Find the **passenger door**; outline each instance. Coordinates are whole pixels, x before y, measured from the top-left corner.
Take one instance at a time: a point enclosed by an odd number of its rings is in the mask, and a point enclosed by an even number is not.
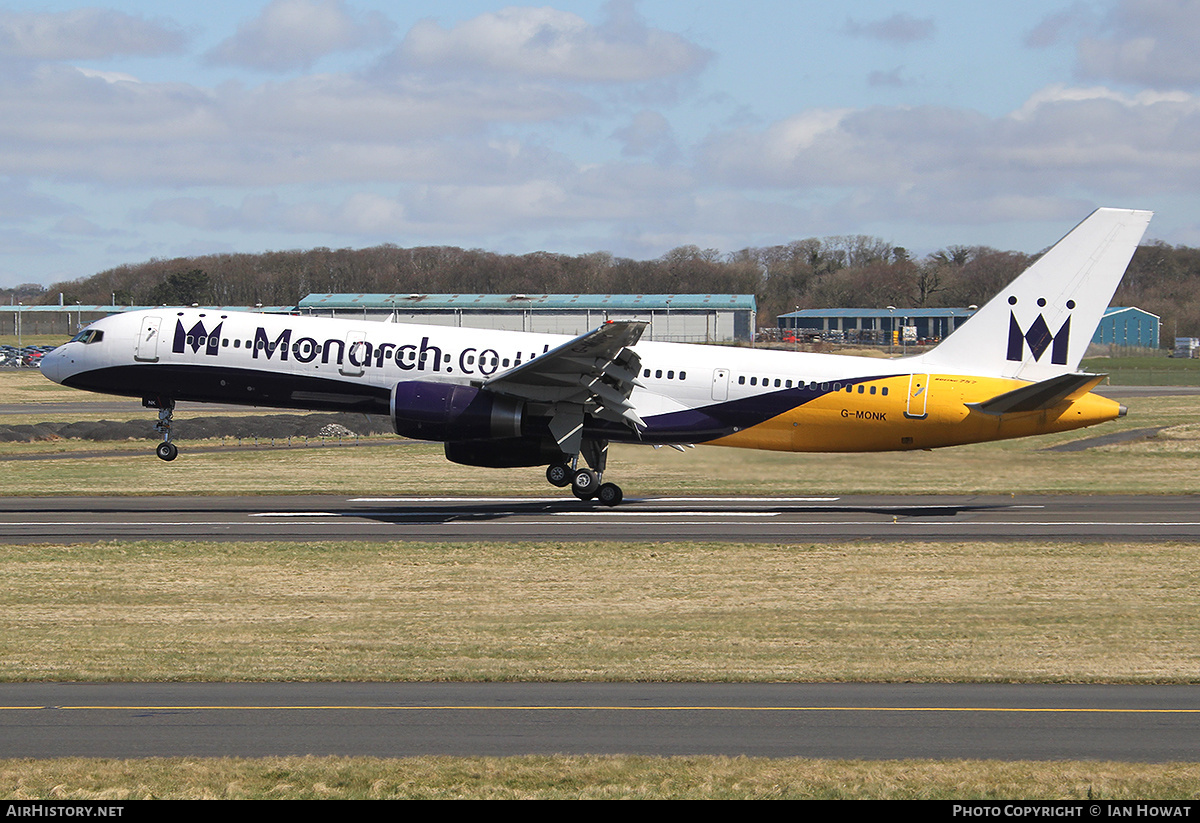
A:
[[[345,355],[339,369],[340,374],[347,376],[361,376],[364,372],[364,365],[366,345],[365,338],[365,332],[355,330],[347,333]]]
[[[912,419],[924,419],[927,415],[929,374],[912,374],[910,380],[905,417]]]
[[[713,371],[711,397],[715,401],[725,401],[728,397],[729,373],[728,369],[716,369]]]
[[[145,317],[135,342],[135,360],[145,362],[156,362],[159,358],[158,351],[161,321],[161,317]]]

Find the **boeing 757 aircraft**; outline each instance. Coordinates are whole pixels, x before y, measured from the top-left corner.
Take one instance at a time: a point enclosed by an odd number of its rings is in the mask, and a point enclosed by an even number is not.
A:
[[[610,442],[662,445],[699,444],[799,452],[851,452],[924,449],[1071,430],[1123,416],[1124,406],[1090,392],[1104,376],[1077,372],[1079,362],[1152,216],[1148,211],[1105,209],[1095,211],[945,340],[925,354],[895,360],[641,341],[646,323],[614,320],[576,338],[546,334],[164,307],[104,317],[43,358],[41,370],[51,380],[80,389],[142,398],[145,407],[158,409],[159,458],[174,460],[178,450],[171,438],[172,410],[178,400],[390,415],[399,435],[443,442],[447,459],[476,467],[547,466],[547,481],[612,507],[622,501],[621,487],[603,479]]]

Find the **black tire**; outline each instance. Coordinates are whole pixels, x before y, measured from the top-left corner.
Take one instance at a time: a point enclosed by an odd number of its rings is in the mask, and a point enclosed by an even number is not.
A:
[[[623,499],[623,493],[620,487],[613,483],[604,483],[599,488],[597,492],[597,498],[599,502],[606,506],[613,507],[620,504]]]
[[[594,498],[597,493],[599,482],[599,478],[596,473],[588,469],[579,469],[574,474],[572,481],[572,491],[575,496],[582,500],[588,500]]]
[[[166,461],[173,461],[178,455],[178,450],[174,443],[168,442],[162,442],[156,448],[156,454],[159,459]]]
[[[553,486],[561,488],[571,484],[572,478],[570,467],[562,463],[550,464],[546,471],[546,479]]]

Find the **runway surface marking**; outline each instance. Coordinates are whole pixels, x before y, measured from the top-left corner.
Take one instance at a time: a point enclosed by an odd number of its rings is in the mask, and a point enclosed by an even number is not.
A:
[[[304,711],[382,711],[405,712],[448,711],[511,712],[517,711],[626,712],[812,712],[933,713],[1029,714],[1200,714],[1200,709],[1006,707],[806,706],[668,706],[572,705],[508,705],[504,706],[470,705],[384,706],[345,705],[127,705],[57,705],[45,706],[31,705],[27,706],[0,706],[0,711]]]
[[[155,498],[151,500],[114,498],[12,500],[0,514],[0,537],[14,541],[128,539],[155,537],[267,540],[314,538],[356,540],[511,539],[693,539],[704,535],[720,540],[833,540],[851,536],[889,541],[1001,538],[1107,540],[1200,540],[1200,516],[1191,497],[1103,498],[1071,497],[1040,499],[1003,496],[922,498],[888,497],[633,497],[620,507],[593,506],[570,497],[538,498],[425,497],[421,498],[347,498],[336,496],[249,498]]]
[[[352,498],[347,502],[356,503],[467,503],[484,504],[493,503],[522,504],[537,503],[548,504],[570,502],[570,497],[535,498],[527,497],[501,497],[491,498],[469,497],[401,497],[397,498]],[[834,502],[842,499],[838,497],[655,497],[651,498],[626,498],[626,502],[670,503],[674,504],[703,502],[742,503],[785,503],[808,502]]]
[[[998,526],[1055,527],[1110,527],[1115,526],[1138,527],[1199,527],[1200,521],[1122,520],[1113,519],[1107,520],[978,521],[958,520],[949,522],[929,517],[907,517],[893,521],[895,526],[943,527],[959,529],[971,527],[989,529]],[[267,521],[195,520],[172,519],[168,521],[140,520],[30,520],[1,522],[2,526],[50,527],[75,526],[121,526],[125,527],[169,525],[173,527],[251,525],[270,527]],[[399,520],[462,515],[478,516],[478,513],[439,512],[435,514],[395,514],[361,513],[296,515],[263,513],[249,517],[327,517],[335,519],[339,526],[350,525],[371,526],[381,520]],[[788,520],[790,526],[878,526],[887,522],[882,520],[805,520]],[[565,517],[613,519],[617,517],[646,517],[651,513],[604,514],[560,512],[553,515]],[[554,525],[542,519],[527,519],[511,518],[503,521],[509,525],[532,526],[543,525],[550,529]],[[663,513],[657,516],[674,516],[689,518],[675,522],[684,525],[703,513],[683,513]],[[778,517],[779,513],[743,513],[722,515],[728,517]],[[669,521],[657,525],[672,525]],[[718,513],[706,516],[723,516]]]
[[[895,526],[931,527],[993,529],[999,526],[1044,527],[1078,527],[1107,528],[1116,526],[1135,528],[1170,527],[1191,528],[1200,527],[1200,521],[1130,521],[1116,520],[1094,521],[1015,521],[981,522],[957,521],[948,523],[935,520],[910,518],[893,522]],[[160,521],[80,521],[59,519],[50,521],[11,521],[0,524],[4,526],[43,527],[83,526],[106,527],[156,527],[165,524]],[[852,527],[880,526],[886,521],[877,520],[850,521],[842,520],[788,520],[788,526]],[[167,524],[173,527],[246,526],[254,525],[269,528],[269,520],[256,522],[218,521],[190,521],[172,520]],[[413,519],[413,517],[393,517],[373,515],[368,519],[374,522],[357,521],[349,515],[331,515],[338,520],[334,523],[310,523],[314,526],[327,525],[373,527],[381,520]],[[539,519],[506,519],[503,524],[526,527],[542,526],[555,529],[555,524]],[[655,525],[697,525],[692,518],[696,516],[688,512],[685,519],[674,521],[656,521]],[[743,513],[729,517],[759,517],[770,516]]]

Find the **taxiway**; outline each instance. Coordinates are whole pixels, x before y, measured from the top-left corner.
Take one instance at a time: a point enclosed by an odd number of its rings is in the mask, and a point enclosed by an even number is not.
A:
[[[1200,728],[1200,686],[1085,686],[1009,684],[812,684],[426,683],[100,684],[30,683],[0,685],[0,757],[90,757],[332,755],[363,756],[574,754],[702,755],[883,759],[918,758],[968,758],[1010,760],[1115,760],[1139,762],[1195,761]]]

